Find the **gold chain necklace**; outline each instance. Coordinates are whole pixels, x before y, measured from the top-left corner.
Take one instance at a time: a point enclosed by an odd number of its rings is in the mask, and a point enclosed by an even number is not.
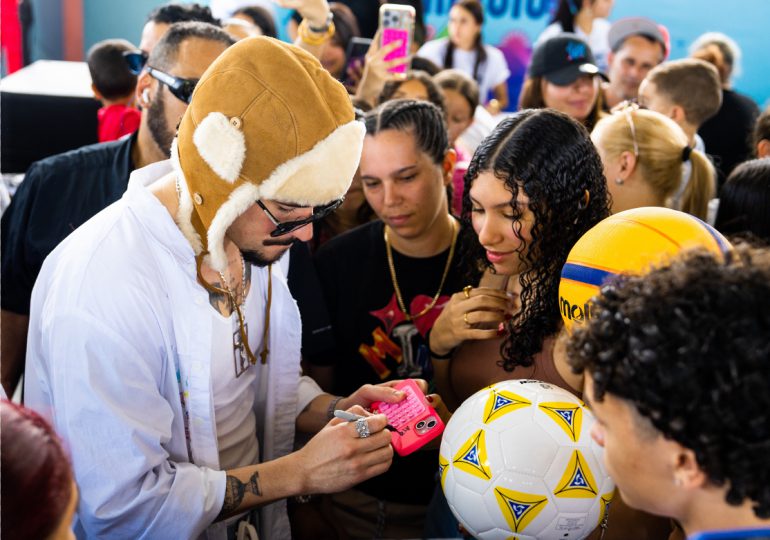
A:
[[[407,321],[411,321],[424,315],[434,308],[439,298],[441,293],[450,268],[454,253],[457,239],[457,223],[455,219],[450,217],[452,224],[452,236],[449,253],[447,259],[439,287],[430,304],[418,313],[413,315],[407,310],[401,293],[396,274],[391,246],[389,241],[388,226],[384,226],[384,238],[389,269],[392,282],[400,310],[403,312]]]
[[[202,253],[196,259],[196,270],[199,281],[206,290],[216,292],[220,294],[226,294],[231,305],[231,309],[235,311],[237,315],[242,346],[251,365],[255,365],[257,360],[249,345],[248,338],[248,328],[241,307],[245,304],[246,294],[246,270],[245,261],[241,253],[242,273],[242,302],[238,303],[223,274],[219,271],[219,275],[222,282],[223,288],[208,283],[202,275],[201,268],[203,261]],[[268,282],[267,303],[265,311],[265,322],[263,332],[263,349],[260,353],[261,364],[266,364],[269,353],[268,340],[269,335],[270,313],[272,298],[272,265],[268,265]],[[178,200],[181,201],[182,194],[178,175],[175,179],[175,188]],[[236,369],[236,378],[241,374]],[[237,347],[234,342],[234,349]]]

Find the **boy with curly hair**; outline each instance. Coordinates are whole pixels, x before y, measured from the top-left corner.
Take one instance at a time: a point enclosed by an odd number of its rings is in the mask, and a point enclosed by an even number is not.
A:
[[[596,317],[570,341],[569,351],[573,369],[586,375],[585,395],[597,419],[592,436],[604,449],[606,467],[616,482],[623,499],[630,506],[679,521],[686,533],[766,526],[770,524],[770,410],[770,371],[767,366],[770,349],[770,252],[742,247],[737,249],[731,263],[723,263],[702,252],[694,252],[643,277],[625,277],[603,287],[595,306]]]

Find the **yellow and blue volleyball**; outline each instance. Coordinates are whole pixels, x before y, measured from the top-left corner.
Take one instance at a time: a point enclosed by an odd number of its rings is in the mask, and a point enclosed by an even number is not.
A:
[[[562,270],[559,291],[559,309],[566,328],[571,331],[591,318],[591,298],[598,294],[600,287],[612,277],[622,274],[642,274],[656,266],[662,265],[684,250],[695,248],[704,248],[724,260],[732,248],[729,242],[715,229],[692,215],[662,207],[644,207],[624,211],[606,218],[584,234],[573,247]]]

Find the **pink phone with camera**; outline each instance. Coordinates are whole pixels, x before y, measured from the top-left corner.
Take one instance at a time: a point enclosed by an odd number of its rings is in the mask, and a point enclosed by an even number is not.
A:
[[[408,56],[411,50],[414,28],[414,23],[416,15],[415,8],[407,5],[393,4],[384,4],[380,7],[379,16],[379,25],[381,33],[380,47],[385,46],[394,41],[401,40],[401,45],[395,50],[386,55],[384,59],[387,61]],[[408,68],[407,64],[403,64],[389,69],[390,72],[404,74]]]
[[[372,402],[372,412],[385,414],[390,424],[396,430],[391,432],[392,444],[395,451],[401,456],[405,456],[417,450],[440,435],[444,431],[445,425],[433,407],[431,407],[422,391],[413,379],[407,379],[397,384],[395,388],[406,393],[406,397],[398,403]]]

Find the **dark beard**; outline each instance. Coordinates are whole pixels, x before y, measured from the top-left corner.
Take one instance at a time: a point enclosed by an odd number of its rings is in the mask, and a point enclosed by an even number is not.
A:
[[[286,252],[285,250],[271,259],[267,258],[259,250],[253,250],[245,251],[241,250],[241,254],[244,260],[249,263],[258,267],[265,267],[278,261]],[[274,241],[266,240],[264,245],[278,245],[291,246],[296,240],[296,239],[288,241]]]
[[[165,109],[163,97],[161,96],[162,90],[159,90],[155,98],[151,103],[147,110],[148,120],[148,127],[153,140],[165,157],[169,158],[172,142],[175,134],[171,131],[165,118]],[[164,85],[158,85],[162,89]]]

